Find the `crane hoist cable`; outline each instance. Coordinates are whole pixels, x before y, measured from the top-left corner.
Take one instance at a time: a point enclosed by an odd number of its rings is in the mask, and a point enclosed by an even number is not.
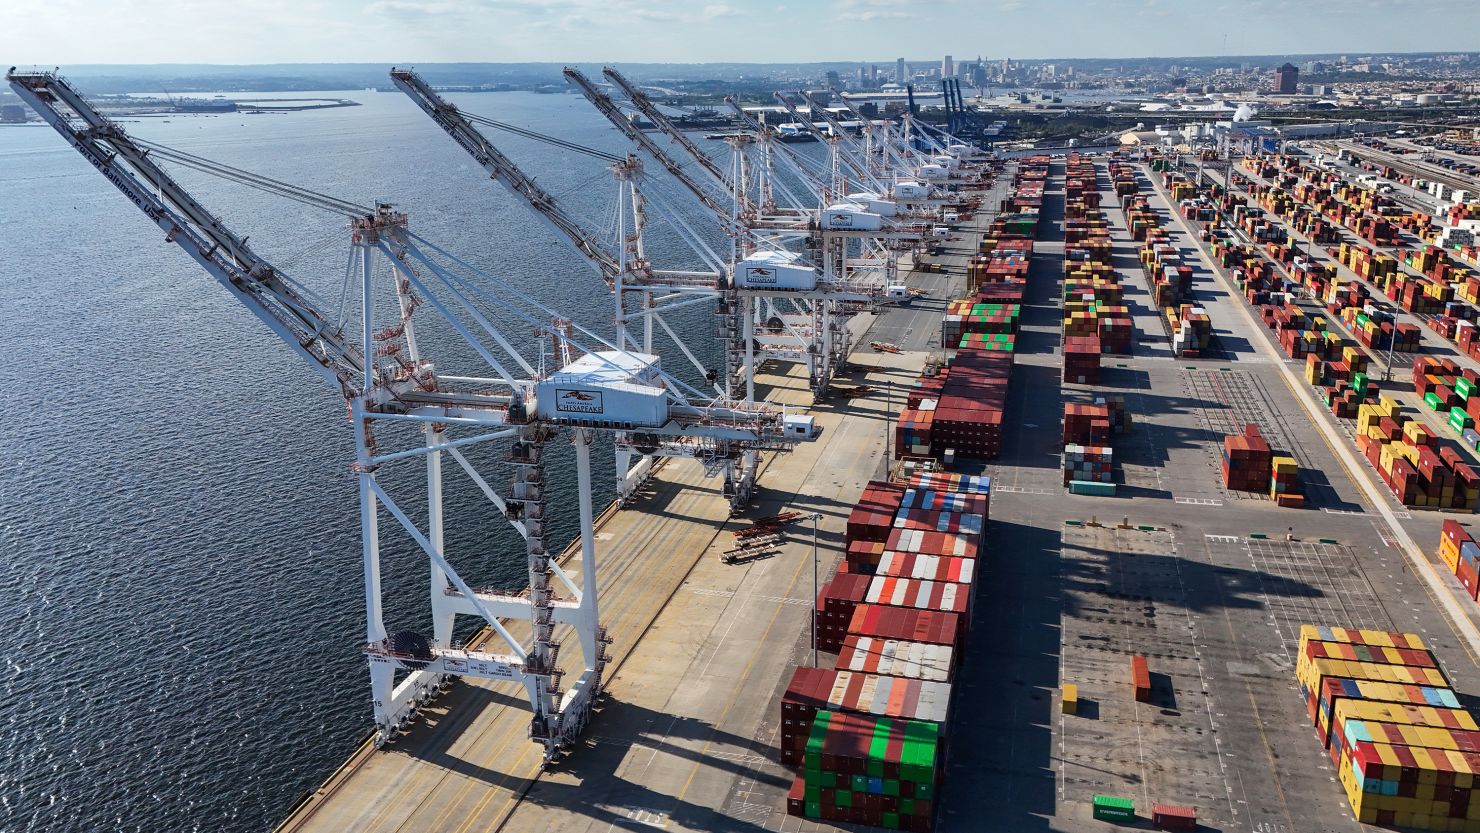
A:
[[[351,217],[363,217],[375,214],[375,209],[251,172],[154,142],[131,137],[133,143],[147,149],[152,155],[195,170],[293,200],[314,207]]]
[[[531,130],[458,109],[458,112],[469,121],[498,129],[568,150],[584,154],[613,163],[623,162],[625,157]]]

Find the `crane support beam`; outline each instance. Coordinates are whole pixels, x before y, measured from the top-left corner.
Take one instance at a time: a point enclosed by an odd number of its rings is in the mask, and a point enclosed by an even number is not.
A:
[[[417,74],[408,70],[393,69],[390,74],[393,82],[425,112],[487,171],[494,180],[501,183],[518,196],[548,225],[594,268],[609,286],[613,286],[620,269],[617,257],[609,251],[561,207],[558,202],[502,152],[453,105],[439,95]]]
[[[727,191],[732,191],[735,186],[723,170],[692,141],[680,131],[664,113],[638,88],[612,67],[605,67],[602,74],[622,92],[635,108],[645,116],[672,141],[683,149],[716,184]]]
[[[680,164],[647,135],[628,120],[614,101],[594,85],[583,73],[572,67],[565,67],[564,75],[568,82],[574,85],[601,114],[629,140],[647,153],[687,189],[716,218],[727,226],[731,224],[730,211]]]

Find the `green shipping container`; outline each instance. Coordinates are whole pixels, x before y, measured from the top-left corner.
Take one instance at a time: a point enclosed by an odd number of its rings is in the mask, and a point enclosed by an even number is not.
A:
[[[1438,411],[1442,409],[1442,400],[1438,397],[1436,393],[1430,392],[1424,395],[1424,402],[1433,410]]]
[[[1464,378],[1460,378],[1455,381],[1454,389],[1459,396],[1463,399],[1468,399],[1474,389],[1474,384],[1469,380]]]
[[[1071,480],[1069,484],[1070,493],[1075,494],[1101,496],[1114,496],[1116,492],[1115,484],[1102,482],[1077,480]]]
[[[1453,409],[1449,412],[1448,421],[1449,425],[1455,430],[1461,432],[1472,425],[1474,421],[1472,417],[1465,412],[1458,409]]]
[[[1093,799],[1093,817],[1098,820],[1117,822],[1134,822],[1136,818],[1133,800],[1126,798],[1102,795],[1095,795]]]

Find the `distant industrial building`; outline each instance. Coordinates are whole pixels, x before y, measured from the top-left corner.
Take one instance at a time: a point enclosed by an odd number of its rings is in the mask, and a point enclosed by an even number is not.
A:
[[[1287,62],[1275,70],[1274,92],[1278,94],[1294,94],[1297,90],[1298,76],[1299,72],[1298,68]]]

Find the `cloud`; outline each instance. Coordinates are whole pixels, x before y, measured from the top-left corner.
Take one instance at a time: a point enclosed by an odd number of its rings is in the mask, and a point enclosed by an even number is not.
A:
[[[908,19],[918,17],[914,7],[926,5],[922,0],[836,0],[833,6],[835,14],[839,19],[855,21],[870,21],[894,19]]]

